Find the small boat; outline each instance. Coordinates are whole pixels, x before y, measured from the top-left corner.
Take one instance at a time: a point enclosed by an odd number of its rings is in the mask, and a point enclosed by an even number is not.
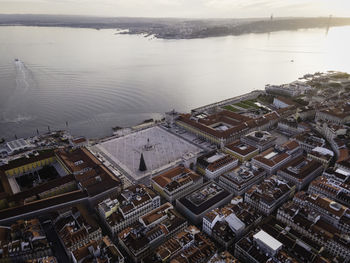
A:
[[[116,126],[114,127],[112,127],[113,132],[114,131],[117,131],[123,129],[122,127]]]
[[[294,62],[294,60],[289,61],[292,62]]]
[[[149,123],[154,122],[154,120],[152,117],[151,119],[147,119],[142,122],[144,123]]]

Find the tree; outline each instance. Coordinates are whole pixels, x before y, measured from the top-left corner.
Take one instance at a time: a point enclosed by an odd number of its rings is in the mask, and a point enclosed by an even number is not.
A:
[[[140,172],[141,170],[142,172],[147,170],[147,166],[146,166],[144,158],[143,153],[141,153],[140,163],[139,168]]]

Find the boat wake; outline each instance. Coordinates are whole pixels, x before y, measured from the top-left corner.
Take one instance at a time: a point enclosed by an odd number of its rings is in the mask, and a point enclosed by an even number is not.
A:
[[[19,114],[17,116],[11,117],[2,116],[1,120],[0,118],[0,123],[15,123],[17,124],[29,121],[32,121],[34,118],[32,116]]]
[[[15,58],[16,81],[16,88],[17,90],[26,92],[34,83],[34,80],[30,71],[23,62]]]
[[[15,65],[15,79],[16,83],[15,87],[11,90],[11,94],[7,98],[4,104],[0,105],[0,124],[19,124],[33,120],[33,117],[28,113],[30,105],[30,101],[29,98],[31,94],[29,94],[31,89],[32,89],[36,86],[36,82],[31,71],[27,67],[21,60],[15,59],[14,63]]]

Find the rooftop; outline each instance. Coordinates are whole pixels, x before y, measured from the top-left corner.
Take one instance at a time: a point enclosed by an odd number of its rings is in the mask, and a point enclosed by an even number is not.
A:
[[[75,259],[79,262],[87,263],[88,262],[119,262],[125,258],[123,256],[118,249],[107,236],[106,236],[99,240],[92,240],[83,246],[77,249],[72,252]]]
[[[84,191],[80,190],[76,190],[74,191],[58,195],[46,199],[40,200],[26,204],[21,204],[17,206],[6,209],[0,211],[0,218],[1,220],[13,217],[17,217],[19,215],[17,211],[21,211],[21,215],[24,215],[38,210],[45,209],[49,209],[52,207],[61,205],[65,203],[73,202],[76,200],[87,198],[87,194]]]
[[[211,223],[216,222],[225,222],[234,233],[230,235],[233,235],[251,225],[257,222],[262,217],[260,213],[249,204],[245,202],[240,202],[236,203],[230,203],[220,208],[216,208],[206,213],[204,218]],[[223,236],[227,235],[227,233],[223,232],[222,235]]]
[[[323,176],[333,179],[336,181],[341,182],[346,184],[350,184],[350,171],[346,169],[340,168],[328,168],[328,169],[324,171]]]
[[[28,220],[19,220],[15,222],[9,227],[0,227],[0,256],[3,260],[8,261],[5,259],[11,259],[16,257],[16,255],[29,255],[33,254],[38,253],[38,254],[45,250],[50,250],[50,245],[48,241],[45,233],[38,219],[32,219]]]
[[[350,170],[350,156],[348,159],[341,161],[338,163],[339,165],[344,167],[349,170]]]
[[[170,192],[172,192],[181,187],[187,184],[189,184],[198,180],[202,177],[201,176],[193,172],[189,169],[184,167],[185,166],[178,166],[165,172],[152,178],[152,182],[153,181],[163,188]]]
[[[244,136],[244,138],[248,139],[255,142],[259,144],[263,144],[268,143],[272,141],[275,141],[277,138],[269,133],[270,132],[264,131],[254,131]]]
[[[13,152],[22,150],[30,148],[32,145],[22,138],[12,141],[8,142],[7,141],[6,145],[9,150],[10,153],[14,153]]]
[[[144,185],[132,185],[122,191],[121,193],[113,203],[118,202],[118,209],[114,212],[106,219],[109,225],[113,226],[120,223],[125,220],[126,216],[132,213],[137,209],[142,209],[142,207],[148,203],[152,202],[153,199],[157,197],[159,198],[152,190]],[[108,206],[106,209],[109,210]]]
[[[98,208],[100,209],[106,213],[110,211],[115,207],[119,206],[119,203],[117,199],[111,200],[113,199],[107,198],[109,199],[104,200],[100,203],[98,204]]]
[[[67,211],[58,211],[52,215],[56,231],[62,240],[66,249],[72,246],[76,243],[81,241],[87,238],[91,234],[96,231],[100,230],[100,228],[96,221],[89,215],[86,208],[82,206],[74,207]]]
[[[325,140],[321,137],[320,137],[315,134],[311,132],[304,132],[299,134],[294,137],[297,141],[310,145],[314,147],[323,147],[325,144]]]
[[[209,182],[202,187],[194,191],[188,195],[179,199],[180,202],[195,214],[200,214],[220,201],[231,194],[225,190],[217,184],[213,182]]]
[[[330,115],[338,118],[343,119],[349,116],[350,112],[350,106],[348,105],[342,105],[344,106],[339,105],[341,106],[325,109],[321,111],[322,113]]]
[[[255,234],[253,235],[254,239],[258,240],[266,246],[275,251],[281,248],[283,244],[276,239],[264,231],[262,230],[261,230]]]
[[[326,213],[330,215],[337,220],[341,220],[341,219],[345,220],[349,225],[350,223],[350,209],[347,207],[341,204],[336,202],[331,199],[318,194],[309,194],[305,192],[301,191],[301,192],[296,193],[293,200],[295,200],[300,201],[302,205],[306,205],[307,206],[316,208],[321,212]]]
[[[278,149],[274,148],[269,148],[269,149],[262,153],[254,157],[253,156],[253,160],[257,161],[266,165],[270,167],[274,167],[278,165],[288,158],[290,158],[290,155],[287,153],[283,151],[279,151]]]
[[[174,208],[170,203],[166,203],[148,213],[147,214],[140,217],[140,221],[144,224],[145,227],[151,226],[152,225],[160,219],[164,217],[167,217],[167,213],[169,209],[173,209]]]
[[[269,122],[269,121],[276,120],[280,117],[276,112],[268,113],[261,117],[255,119],[239,114],[233,112],[228,110],[223,110],[219,112],[211,115],[206,115],[201,118],[187,114],[180,115],[178,120],[184,123],[202,131],[210,135],[220,139],[226,139],[238,133],[249,130],[247,129],[258,127]]]
[[[124,213],[122,214],[127,214],[131,212],[136,208],[143,205],[144,204],[150,202],[157,196],[154,192],[154,191],[144,185],[139,184],[137,185],[132,185],[122,191],[120,195],[117,198],[119,202],[120,205],[119,210]]]
[[[322,165],[322,164],[317,161],[308,159],[307,158],[303,156],[299,156],[289,162],[278,171],[278,175],[281,172],[289,175],[298,179],[302,180],[313,172],[323,166]]]
[[[236,140],[230,144],[226,145],[226,149],[228,149],[228,150],[238,154],[242,156],[246,156],[258,150],[257,148],[248,144],[244,143],[239,140]]]
[[[22,166],[28,164],[46,159],[52,157],[54,157],[54,151],[52,150],[40,150],[42,151],[37,151],[37,153],[35,154],[31,154],[12,160],[7,164],[4,165],[0,167],[3,171],[5,171]]]
[[[220,176],[224,177],[237,185],[242,185],[247,182],[251,180],[256,176],[261,175],[259,174],[265,173],[265,170],[259,167],[254,166],[251,162],[248,162],[236,167],[228,172]]]
[[[335,227],[335,226],[328,223],[321,217],[319,212],[311,207],[302,206],[294,201],[290,201],[279,208],[279,213],[284,213],[288,215],[290,220],[295,223],[302,227],[306,230],[310,232],[317,237],[324,240],[332,241],[340,245],[344,242],[347,243],[344,239],[345,236],[342,237],[342,231]]]
[[[28,260],[27,259],[26,263],[58,263],[58,259],[57,261],[56,257],[52,256],[48,256],[40,258],[39,258]]]
[[[318,154],[322,156],[334,156],[334,155],[333,151],[330,150],[326,148],[322,147],[316,147],[312,150],[312,154]]]
[[[288,192],[291,191],[294,185],[278,176],[273,175],[265,179],[264,181],[257,185],[252,186],[246,193],[246,195],[249,195],[251,199],[255,200],[257,202],[263,202],[267,204],[267,205],[271,205],[276,202],[283,196]]]
[[[321,248],[311,240],[302,236],[289,227],[282,224],[273,218],[268,218],[260,227],[251,232],[245,237],[235,244],[245,251],[259,262],[280,263],[285,263],[310,262],[317,262],[316,259]]]
[[[84,137],[76,137],[78,138],[73,138],[72,141],[73,144],[81,144],[87,142],[86,138]]]
[[[216,151],[212,151],[199,157],[197,160],[197,165],[199,165],[203,168],[208,170],[212,172],[226,165],[228,165],[234,162],[237,162],[237,159],[231,156],[231,155]]]
[[[75,150],[70,152],[64,149],[56,150],[56,155],[74,175],[75,178],[91,197],[99,194],[109,189],[114,188],[121,186],[122,182],[107,168],[88,150],[85,148],[79,148]]]
[[[276,99],[288,105],[295,105],[295,103],[291,100],[285,97],[278,96],[274,99]]]
[[[207,262],[212,255],[216,252],[216,248],[213,242],[201,232],[194,226],[190,226],[183,231],[179,233],[174,237],[163,244],[157,248],[156,253],[157,257],[162,260],[169,260],[174,259],[170,262]]]
[[[162,210],[156,209],[156,211],[152,211],[144,216],[140,221],[126,228],[118,234],[119,239],[128,247],[132,254],[136,254],[137,252],[147,248],[151,242],[156,239],[162,237],[160,236],[167,237],[171,233],[176,233],[176,229],[182,225],[187,224],[187,221],[178,214],[170,203],[166,203],[159,208],[164,209]],[[164,216],[159,217],[158,214],[162,214]],[[154,225],[153,222],[158,222]]]
[[[231,254],[227,251],[223,251],[225,252],[218,253],[213,256],[208,262],[209,263],[239,263],[239,261]]]

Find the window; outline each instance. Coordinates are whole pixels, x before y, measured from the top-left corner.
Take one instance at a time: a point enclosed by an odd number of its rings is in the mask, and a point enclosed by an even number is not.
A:
[[[73,163],[75,164],[73,165],[77,166],[85,162],[82,161],[84,160],[80,160]]]

